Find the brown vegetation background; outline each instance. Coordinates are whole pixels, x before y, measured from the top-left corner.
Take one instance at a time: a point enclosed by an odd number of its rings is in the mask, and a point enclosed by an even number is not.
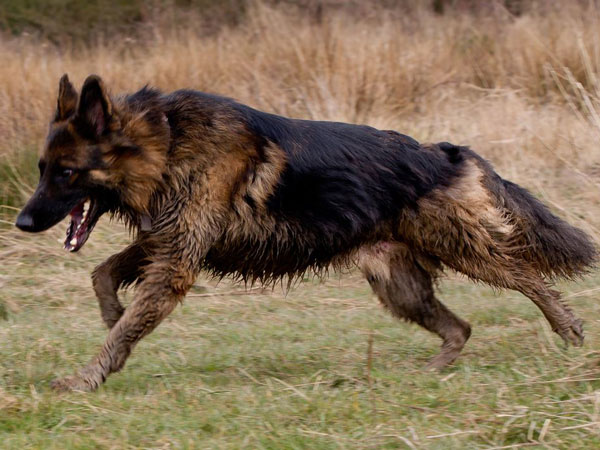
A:
[[[17,206],[36,183],[34,151],[41,146],[54,105],[58,79],[65,71],[79,84],[90,72],[102,75],[114,93],[131,92],[148,83],[167,91],[179,88],[191,88],[222,94],[267,111],[299,118],[345,121],[395,129],[423,141],[447,141],[470,146],[490,159],[503,176],[527,186],[569,219],[597,235],[600,156],[597,146],[600,128],[597,104],[600,45],[599,10],[593,2],[485,2],[415,2],[350,2],[248,3],[235,10],[235,2],[224,2],[230,10],[195,9],[197,16],[182,18],[180,9],[146,16],[146,21],[128,33],[89,34],[88,41],[62,37],[49,40],[32,32],[15,36],[5,33],[0,43],[0,174],[3,178],[2,195],[5,204]]]

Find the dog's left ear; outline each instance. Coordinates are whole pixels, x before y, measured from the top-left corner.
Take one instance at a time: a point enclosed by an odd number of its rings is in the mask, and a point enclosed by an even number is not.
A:
[[[82,89],[77,112],[78,117],[89,129],[96,137],[101,136],[108,128],[111,122],[113,115],[113,104],[100,77],[96,75],[90,75],[84,82]]]

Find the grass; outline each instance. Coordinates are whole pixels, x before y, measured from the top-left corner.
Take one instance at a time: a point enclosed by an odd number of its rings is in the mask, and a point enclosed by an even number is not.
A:
[[[448,12],[441,17],[419,8],[405,16],[368,9],[363,14],[327,13],[319,20],[262,4],[252,4],[240,25],[208,36],[190,26],[175,30],[157,24],[152,39],[123,38],[114,42],[60,47],[25,36],[0,40],[0,267],[0,441],[3,448],[489,448],[594,448],[600,446],[600,306],[596,300],[600,278],[596,272],[582,280],[559,286],[584,322],[587,334],[585,347],[566,350],[529,300],[511,292],[498,293],[450,275],[441,285],[441,297],[474,327],[474,335],[456,365],[438,374],[423,371],[424,364],[438,351],[439,339],[412,325],[396,322],[383,311],[357,273],[334,276],[323,284],[309,279],[284,296],[280,290],[243,292],[242,287],[201,279],[183,305],[136,349],[123,372],[112,376],[97,393],[57,395],[49,390],[49,380],[73,372],[95,354],[105,336],[88,276],[94,266],[126,244],[128,234],[118,225],[101,222],[80,254],[66,255],[57,241],[64,237],[63,225],[37,236],[25,235],[12,227],[16,209],[35,188],[37,151],[43,144],[46,125],[54,107],[58,79],[65,71],[79,84],[89,72],[100,73],[115,93],[130,91],[148,83],[167,90],[188,87],[229,95],[260,109],[296,117],[357,122],[402,131],[422,141],[447,141],[470,145],[491,161],[503,176],[527,187],[565,218],[600,239],[600,155],[597,144],[600,131],[600,10],[590,4],[571,2],[557,10],[534,11],[515,18],[501,8],[486,17]]]
[[[238,286],[201,279],[185,302],[158,330],[139,344],[123,372],[112,376],[97,393],[56,395],[49,388],[49,380],[74,370],[96,352],[106,333],[101,323],[88,276],[92,267],[127,241],[126,232],[103,223],[80,255],[63,254],[56,243],[62,230],[53,230],[34,241],[12,231],[6,239],[21,240],[19,263],[4,269],[2,291],[9,308],[8,319],[0,324],[0,438],[4,448],[198,448],[476,448],[537,443],[553,448],[589,448],[600,444],[598,425],[600,377],[599,372],[600,306],[594,300],[594,279],[564,286],[576,311],[586,319],[586,347],[565,350],[530,301],[514,293],[495,294],[489,289],[451,277],[441,285],[442,297],[474,326],[474,334],[458,364],[440,373],[425,372],[424,365],[438,350],[439,340],[415,326],[395,321],[378,306],[367,285],[356,273],[332,278],[324,284],[309,279],[285,296],[279,291],[244,291]]]

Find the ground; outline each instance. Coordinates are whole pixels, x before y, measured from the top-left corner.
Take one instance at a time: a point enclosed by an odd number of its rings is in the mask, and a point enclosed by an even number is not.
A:
[[[380,306],[358,273],[332,274],[325,283],[307,278],[286,294],[280,287],[267,291],[201,278],[182,306],[136,348],[122,373],[115,374],[94,394],[56,394],[48,388],[52,378],[70,373],[94,355],[105,336],[88,274],[105,257],[121,248],[128,238],[123,228],[103,223],[80,254],[67,254],[56,241],[62,238],[60,226],[38,238],[9,232],[1,256],[18,256],[21,262],[8,268],[0,281],[7,317],[0,324],[0,440],[5,448],[339,448],[508,448],[534,445],[553,448],[590,448],[599,444],[600,384],[600,307],[595,299],[597,276],[593,274],[582,281],[561,285],[574,308],[584,319],[587,336],[584,348],[568,348],[553,334],[534,305],[518,293],[492,291],[451,274],[440,284],[441,298],[474,326],[473,336],[455,366],[438,373],[424,370],[426,362],[438,351],[439,339],[416,326],[394,320]]]

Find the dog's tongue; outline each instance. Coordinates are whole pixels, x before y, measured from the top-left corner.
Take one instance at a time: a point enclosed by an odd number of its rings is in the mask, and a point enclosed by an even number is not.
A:
[[[66,233],[66,239],[64,245],[65,249],[71,252],[79,250],[87,238],[87,233],[88,223],[87,223],[89,207],[89,201],[84,201],[74,207],[70,213],[71,221]]]

